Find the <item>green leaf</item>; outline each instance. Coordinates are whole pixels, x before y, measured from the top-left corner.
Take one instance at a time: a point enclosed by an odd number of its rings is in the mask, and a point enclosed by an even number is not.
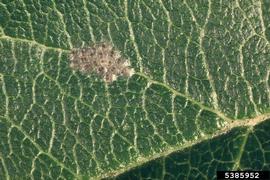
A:
[[[235,1],[177,0],[137,1],[119,0],[34,1],[29,0],[15,1],[1,0],[0,5],[0,179],[97,179],[106,178],[127,179],[153,178],[160,179],[214,179],[216,170],[257,169],[255,170],[269,169],[270,159],[269,133],[270,103],[270,18],[269,13],[270,3],[266,1]],[[107,40],[130,62],[136,73],[129,78],[120,78],[109,85],[93,74],[86,75],[71,69],[69,63],[69,55],[72,49],[97,43]]]
[[[269,151],[269,140],[270,136],[269,131],[270,125],[269,120],[253,127],[247,128],[241,127],[235,128],[228,133],[218,137],[203,142],[178,152],[175,152],[167,156],[164,156],[149,162],[126,173],[122,174],[114,179],[190,179],[216,179],[216,170],[230,170],[234,169],[247,170],[255,169],[264,170],[270,170]]]

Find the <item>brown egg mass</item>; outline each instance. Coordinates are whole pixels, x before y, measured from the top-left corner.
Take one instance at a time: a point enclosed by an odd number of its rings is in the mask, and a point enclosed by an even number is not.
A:
[[[129,77],[134,74],[134,70],[130,66],[129,61],[121,56],[120,52],[113,48],[110,43],[102,42],[89,47],[80,48],[72,50],[70,56],[70,67],[75,70],[88,74],[95,73],[105,80],[104,81],[109,83],[115,81],[120,76]]]

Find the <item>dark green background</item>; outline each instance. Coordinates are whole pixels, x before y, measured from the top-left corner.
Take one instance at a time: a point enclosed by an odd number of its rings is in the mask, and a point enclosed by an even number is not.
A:
[[[265,121],[257,126],[232,128],[231,123],[251,118],[270,117],[270,48],[269,44],[270,34],[270,3],[266,0],[230,0],[226,1],[200,0],[125,0],[65,0],[53,1],[39,0],[0,0],[0,179],[58,179],[103,178],[124,172],[119,178],[151,178],[208,179],[213,177],[216,169],[269,169],[270,156],[269,135],[269,121]],[[85,46],[101,41],[109,41],[128,59],[136,72],[131,78],[120,78],[111,84],[107,84],[94,74],[84,75],[69,68],[69,54],[71,49]],[[133,166],[137,169],[128,172]]]

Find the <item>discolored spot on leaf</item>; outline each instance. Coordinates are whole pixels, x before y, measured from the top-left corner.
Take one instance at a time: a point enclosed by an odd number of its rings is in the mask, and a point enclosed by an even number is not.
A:
[[[128,60],[122,57],[119,51],[112,47],[111,43],[102,42],[89,47],[74,49],[71,51],[70,58],[70,67],[75,70],[84,73],[90,74],[95,73],[99,75],[104,81],[110,83],[117,80],[118,76],[130,77],[135,72],[130,66],[130,64]]]

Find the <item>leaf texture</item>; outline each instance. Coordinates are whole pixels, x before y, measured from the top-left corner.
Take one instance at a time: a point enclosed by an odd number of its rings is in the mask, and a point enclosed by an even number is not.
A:
[[[196,179],[209,179],[213,177],[216,169],[268,169],[270,160],[268,134],[270,111],[270,47],[269,42],[270,36],[269,15],[270,3],[266,0],[231,1],[196,0],[146,0],[140,1],[119,0],[115,1],[105,0],[44,1],[20,0],[12,1],[0,0],[0,179],[85,179],[117,178]],[[128,59],[135,72],[130,78],[120,78],[109,85],[94,74],[85,75],[70,68],[69,54],[73,48],[83,47],[107,40]],[[259,158],[254,159],[255,153]]]

